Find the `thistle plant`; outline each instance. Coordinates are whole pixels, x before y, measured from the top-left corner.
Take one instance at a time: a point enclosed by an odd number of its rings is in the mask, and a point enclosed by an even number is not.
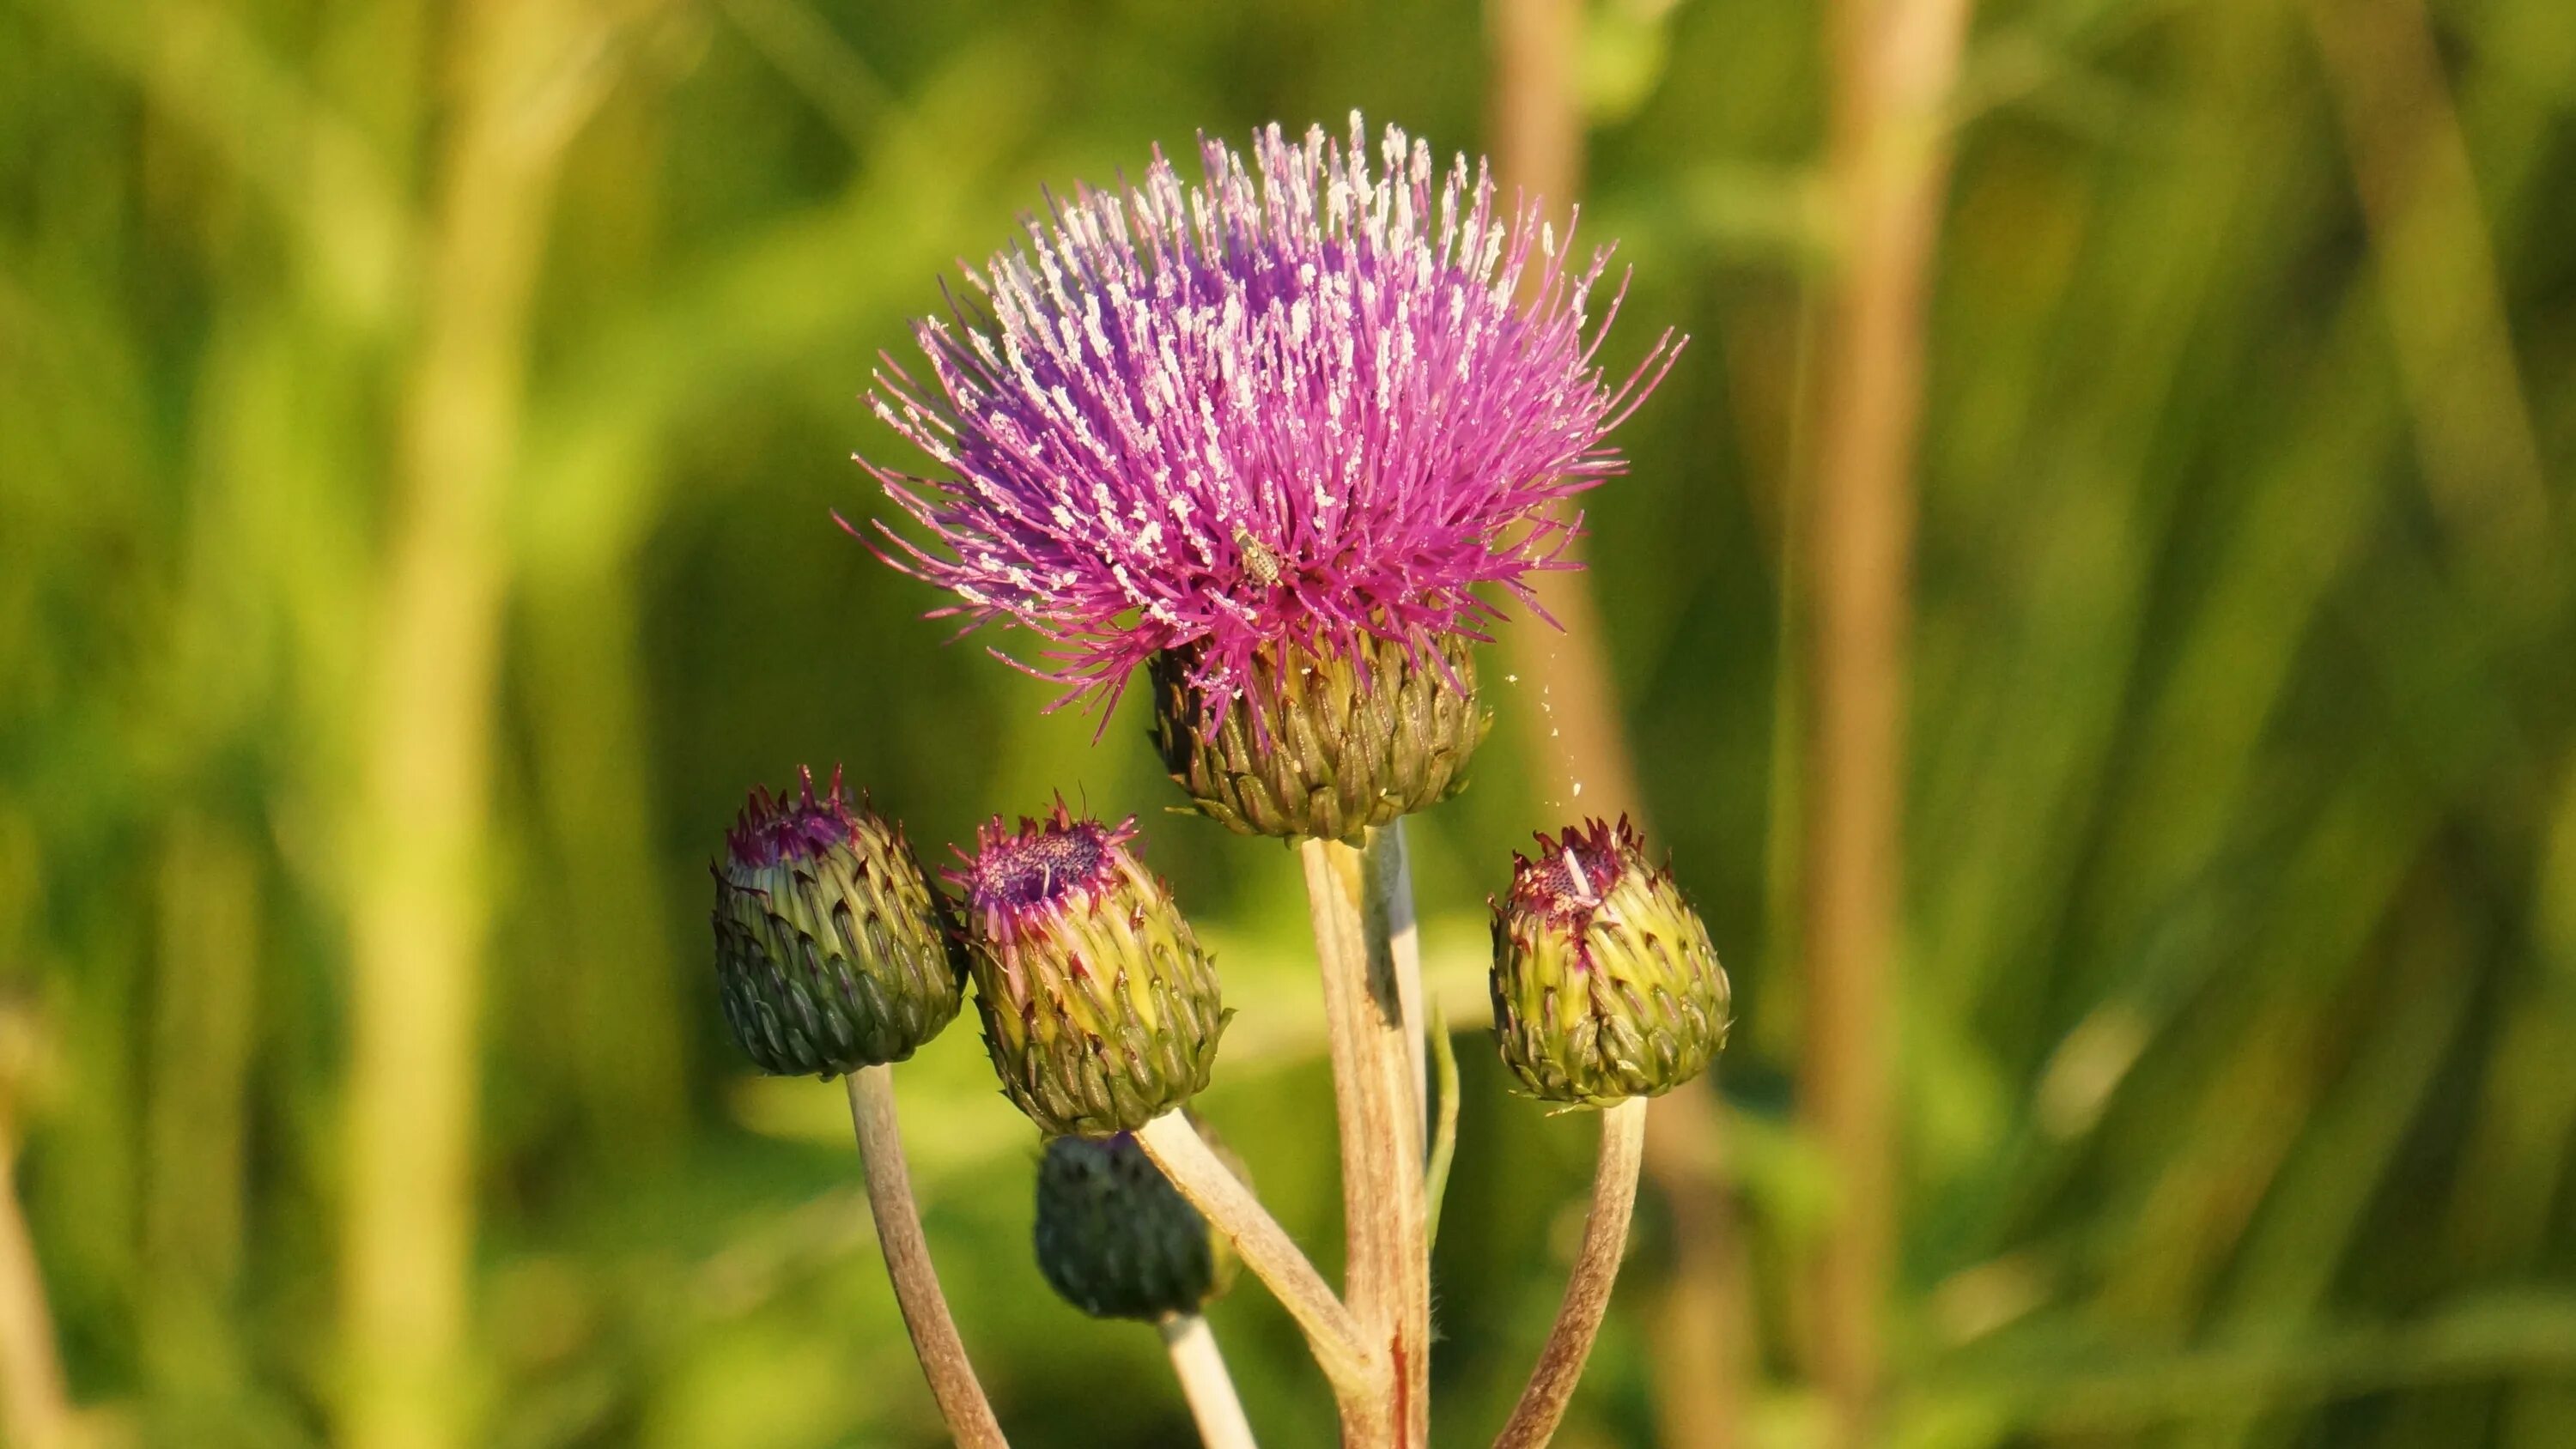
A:
[[[1505,208],[1485,170],[1388,129],[1374,149],[1356,114],[1345,138],[1260,131],[1248,156],[1203,138],[1196,185],[1158,151],[1137,184],[1076,191],[968,278],[967,302],[916,327],[926,378],[887,362],[871,395],[875,412],[932,465],[919,474],[864,460],[902,517],[869,540],[881,559],[953,596],[933,612],[1036,636],[1017,664],[1103,714],[1142,670],[1157,754],[1196,809],[1234,831],[1293,842],[1309,893],[1340,1134],[1346,1244],[1344,1284],[1329,1285],[1181,1109],[1209,1081],[1226,1020],[1215,971],[1165,885],[1139,863],[1137,830],[1054,812],[1007,829],[996,815],[947,878],[961,899],[929,909],[966,960],[996,1077],[1045,1138],[1038,1248],[1046,1277],[1087,1311],[1195,1324],[1174,1360],[1210,1445],[1251,1444],[1230,1389],[1192,1297],[1221,1237],[1296,1319],[1334,1391],[1346,1446],[1421,1449],[1429,1429],[1430,1232],[1456,1122],[1454,1082],[1431,1113],[1430,1065],[1448,1052],[1446,1028],[1426,1025],[1401,818],[1455,794],[1489,725],[1473,653],[1539,570],[1566,567],[1581,520],[1559,505],[1624,468],[1607,435],[1652,389],[1681,347],[1667,332],[1616,382],[1596,360],[1621,290],[1601,299],[1607,250],[1576,256],[1531,202]],[[1520,861],[1498,907],[1493,995],[1505,1058],[1531,1092],[1567,1108],[1604,1108],[1592,1214],[1566,1303],[1500,1444],[1541,1445],[1554,1432],[1598,1327],[1633,1202],[1646,1101],[1705,1068],[1724,1041],[1727,990],[1705,930],[1630,831],[1592,823]],[[1001,1443],[979,1391],[964,1413],[940,1392],[961,1443]],[[937,1298],[935,1277],[887,1243],[905,1305]],[[842,1057],[777,1049],[752,1033],[755,1060],[829,1072]],[[894,1139],[860,1119],[873,1190]],[[729,1013],[745,949],[719,922]],[[923,1363],[972,1387],[961,1353],[933,1346]],[[895,939],[850,933],[850,960]]]

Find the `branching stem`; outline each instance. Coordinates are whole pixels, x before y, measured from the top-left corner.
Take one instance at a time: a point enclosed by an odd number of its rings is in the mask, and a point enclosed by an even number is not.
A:
[[[1355,1408],[1382,1402],[1387,1395],[1385,1363],[1354,1316],[1254,1195],[1209,1148],[1182,1112],[1175,1110],[1140,1128],[1136,1138],[1166,1177],[1233,1244],[1245,1263],[1298,1323],[1348,1415]]]

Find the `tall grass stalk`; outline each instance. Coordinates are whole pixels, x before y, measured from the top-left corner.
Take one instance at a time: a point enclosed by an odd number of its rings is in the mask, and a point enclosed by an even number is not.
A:
[[[1817,1272],[1813,1364],[1830,1404],[1834,1442],[1856,1449],[1879,1441],[1882,1317],[1888,1311],[1896,1218],[1893,1037],[1896,958],[1902,947],[1902,818],[1905,690],[1917,435],[1922,409],[1925,312],[1950,156],[1945,114],[1970,14],[1970,0],[1842,0],[1830,8],[1830,181],[1835,209],[1835,266],[1820,390],[1809,575],[1815,592],[1803,941],[1807,962],[1801,1098],[1835,1170],[1836,1207]]]
[[[492,738],[502,606],[510,575],[503,506],[518,447],[529,318],[562,152],[602,86],[607,17],[570,2],[490,0],[460,14],[454,31],[463,102],[441,157],[419,339],[395,456],[394,531],[376,610],[364,782],[353,798],[351,1065],[345,1127],[349,1168],[343,1251],[347,1384],[339,1410],[344,1441],[358,1449],[432,1449],[476,1440],[466,1389],[484,938],[487,917]]]

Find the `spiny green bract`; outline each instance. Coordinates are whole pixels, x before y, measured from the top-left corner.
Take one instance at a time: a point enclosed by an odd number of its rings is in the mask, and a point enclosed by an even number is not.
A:
[[[1364,831],[1440,802],[1464,788],[1466,765],[1493,721],[1479,705],[1471,639],[1453,634],[1440,636],[1436,656],[1414,660],[1402,644],[1363,635],[1353,656],[1311,653],[1297,646],[1274,646],[1255,655],[1240,698],[1214,701],[1194,683],[1190,659],[1168,651],[1154,659],[1151,671],[1157,712],[1152,736],[1169,772],[1204,814],[1244,834],[1356,841]],[[1222,703],[1222,717],[1210,728],[1209,711]]]

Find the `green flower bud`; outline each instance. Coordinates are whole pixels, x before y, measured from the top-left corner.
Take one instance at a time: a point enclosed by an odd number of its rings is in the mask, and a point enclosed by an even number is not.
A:
[[[1639,838],[1623,818],[1615,830],[1596,819],[1553,840],[1541,833],[1537,858],[1515,857],[1511,890],[1494,905],[1491,991],[1501,1055],[1528,1094],[1551,1102],[1605,1107],[1630,1097],[1661,1095],[1702,1072],[1723,1046],[1729,1024],[1729,985],[1705,928],[1669,874],[1646,863]]]
[[[1201,689],[1193,656],[1165,650],[1150,665],[1157,710],[1152,736],[1172,777],[1203,812],[1241,834],[1356,841],[1364,830],[1437,803],[1463,789],[1465,765],[1491,726],[1492,716],[1479,706],[1471,639],[1447,633],[1417,659],[1403,645],[1363,634],[1356,654],[1315,653],[1293,643],[1273,646],[1253,655],[1241,697],[1211,700]]]
[[[1115,828],[1071,817],[1060,802],[1050,818],[1006,830],[998,816],[979,830],[976,857],[949,876],[968,896],[969,956],[988,1051],[1007,1095],[1046,1133],[1104,1136],[1137,1128],[1188,1100],[1207,1084],[1225,1021],[1217,974],[1164,885],[1125,848],[1135,834],[1132,820]]]
[[[1063,1299],[1092,1317],[1157,1321],[1168,1315],[1192,1313],[1229,1286],[1235,1269],[1231,1246],[1163,1175],[1130,1133],[1103,1138],[1057,1137],[1048,1141],[1038,1174],[1034,1242],[1041,1273]]]
[[[714,871],[717,889],[713,919],[720,998],[726,1019],[746,1053],[767,1073],[827,1077],[905,1059],[952,1021],[962,1005],[962,974],[943,899],[933,891],[899,828],[844,799],[837,770],[828,793],[818,799],[810,769],[796,799],[755,790],[728,839],[727,857]]]

